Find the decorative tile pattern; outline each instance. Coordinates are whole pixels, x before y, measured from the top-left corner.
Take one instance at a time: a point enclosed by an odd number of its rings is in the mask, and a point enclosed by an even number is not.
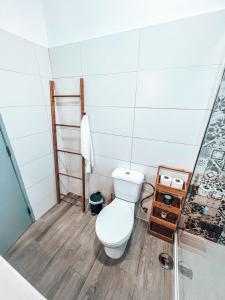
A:
[[[183,221],[185,230],[193,234],[201,236],[209,240],[225,245],[225,72],[224,74],[216,100],[213,109],[212,113],[206,132],[200,152],[195,169],[189,193],[183,209]]]

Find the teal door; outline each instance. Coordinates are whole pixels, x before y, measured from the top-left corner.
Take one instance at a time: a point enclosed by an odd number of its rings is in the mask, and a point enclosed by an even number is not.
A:
[[[7,148],[1,131],[0,132],[0,255],[4,254],[15,242],[21,235],[32,223],[24,196],[21,189],[15,170],[10,157],[9,149]]]

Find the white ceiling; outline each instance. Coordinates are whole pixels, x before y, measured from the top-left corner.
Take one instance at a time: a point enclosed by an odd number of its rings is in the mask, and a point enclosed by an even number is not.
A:
[[[48,45],[47,33],[42,4],[42,0],[0,0],[0,28],[6,31],[10,32],[37,43],[46,46]]]
[[[220,9],[225,9],[225,0],[133,0],[37,0],[0,0],[0,28],[18,35],[37,43],[46,46],[54,46],[73,42],[133,29],[149,25],[190,16]]]
[[[87,39],[95,37],[145,26],[152,24],[169,20],[177,19],[215,10],[225,8],[225,0],[137,0],[52,0],[43,0],[43,4],[46,20],[48,34],[49,44],[51,46],[59,45]]]

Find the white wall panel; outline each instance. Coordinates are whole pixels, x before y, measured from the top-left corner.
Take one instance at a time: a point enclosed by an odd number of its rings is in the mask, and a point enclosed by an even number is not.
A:
[[[109,200],[111,198],[111,194],[113,191],[112,177],[107,177],[96,174],[91,174],[90,176],[88,188],[89,190],[89,194],[91,194],[98,191],[101,191],[105,200]]]
[[[38,182],[37,184],[27,189],[27,193],[32,207],[34,212],[35,218],[37,219],[41,217],[44,213],[55,205],[56,192],[55,185],[55,177],[54,172],[47,177]]]
[[[180,143],[196,145],[200,145],[209,116],[209,111],[201,110],[187,110],[165,109],[144,109],[136,108],[135,111],[134,136],[135,137],[143,138]]]
[[[162,68],[212,64],[220,64],[224,58],[224,50],[225,36],[223,28],[224,20],[224,11],[202,15],[173,22],[170,22],[149,27],[141,30],[140,59],[140,68],[143,70],[155,68]]]
[[[88,107],[87,106],[86,111],[89,115],[91,131],[96,132],[126,136],[132,136],[133,122],[133,118],[134,110],[135,109],[131,108],[99,107]]]
[[[57,93],[74,93],[79,92],[79,78],[83,72],[84,81],[85,109],[89,116],[96,161],[94,172],[87,181],[87,188],[90,192],[102,190],[109,196],[112,190],[111,181],[111,174],[113,169],[118,166],[127,167],[142,171],[150,182],[154,182],[156,167],[160,164],[193,170],[209,113],[213,104],[222,69],[222,61],[225,43],[223,26],[225,14],[224,10],[161,24],[136,30],[100,37],[50,49],[51,62],[56,70],[54,76],[59,77],[55,81]],[[60,130],[61,137],[60,141],[66,147],[79,149],[80,138],[77,132],[71,135],[64,130]],[[72,105],[68,104],[65,108],[60,107],[64,122],[70,122],[77,119],[73,113]],[[66,165],[75,174],[79,173],[75,159],[66,159]],[[81,192],[79,184],[75,184],[71,181],[68,187],[77,193]]]
[[[170,69],[143,71],[139,73],[137,91],[137,95],[136,106],[141,107],[166,108],[200,109],[207,109],[212,107],[214,92],[218,84],[218,79],[221,70],[220,66],[205,66],[203,67],[194,67]]]
[[[83,71],[85,75],[94,74],[103,74],[119,72],[124,72],[133,71],[137,70],[138,47],[139,37],[139,31],[129,31],[124,33],[112,35],[106,37],[89,40],[82,43],[82,51]]]
[[[21,167],[21,174],[26,188],[28,188],[34,185],[44,178],[50,176],[50,174],[54,171],[53,158],[53,154],[50,154],[43,157],[33,161],[32,162]]]
[[[32,43],[26,40],[2,30],[0,30],[0,45],[1,43],[0,52],[0,67],[1,69],[14,71],[31,74],[38,74],[37,61],[35,56],[34,47]]]
[[[53,77],[64,77],[77,76],[81,76],[82,74],[81,52],[81,47],[80,43],[76,43],[78,44],[71,44],[59,47],[53,48],[51,48],[50,54],[52,73]]]
[[[96,174],[102,175],[104,176],[111,177],[112,173],[115,168],[124,168],[128,169],[130,168],[130,164],[129,162],[111,158],[102,156],[95,155],[95,165],[93,171]]]
[[[198,146],[187,145],[170,143],[158,141],[154,141],[134,138],[133,143],[132,162],[134,163],[153,166],[153,167],[157,167],[159,165],[165,165],[173,167],[184,168],[191,170],[193,169],[197,156],[199,148]]]
[[[51,70],[49,56],[48,48],[39,45],[35,45],[34,48],[35,48],[35,52],[38,63],[39,73],[40,76],[51,77]]]
[[[131,138],[129,137],[125,137],[106,134],[94,133],[92,135],[93,140],[94,152],[95,154],[100,155],[106,156],[117,159],[126,161],[130,161],[131,155]]]
[[[40,78],[36,76],[32,76],[24,74],[12,72],[8,72],[0,70],[1,94],[0,107],[15,106],[21,106],[44,105],[43,93]]]
[[[48,124],[47,115],[44,107],[33,107],[25,106],[27,107],[15,108],[3,108],[2,111],[3,120],[5,124],[8,134],[11,139],[23,137],[29,135],[42,132],[48,130]]]
[[[46,132],[38,134],[30,135],[23,138],[20,138],[12,140],[11,143],[14,152],[16,157],[17,163],[21,166],[30,162],[36,159],[38,159],[48,154],[52,153],[53,150],[52,145],[52,139],[51,135],[49,131],[46,131]]]
[[[49,114],[49,91],[50,63],[48,55],[48,49],[32,43],[4,31],[0,31],[0,81],[1,83],[0,112],[16,158],[23,180],[28,197],[36,219],[40,217],[56,203],[55,187],[53,174],[54,164],[52,154],[52,142]]]
[[[108,106],[129,107],[133,107],[135,102],[136,83],[137,73],[135,72],[128,73],[122,73],[101,75],[91,76],[85,76],[85,104],[93,106]]]

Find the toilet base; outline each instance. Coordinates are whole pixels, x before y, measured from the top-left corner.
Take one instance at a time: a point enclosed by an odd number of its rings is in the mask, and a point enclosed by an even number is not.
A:
[[[118,259],[122,256],[124,252],[128,241],[126,242],[120,246],[118,247],[110,248],[105,246],[104,248],[107,255],[108,256],[113,259]]]

